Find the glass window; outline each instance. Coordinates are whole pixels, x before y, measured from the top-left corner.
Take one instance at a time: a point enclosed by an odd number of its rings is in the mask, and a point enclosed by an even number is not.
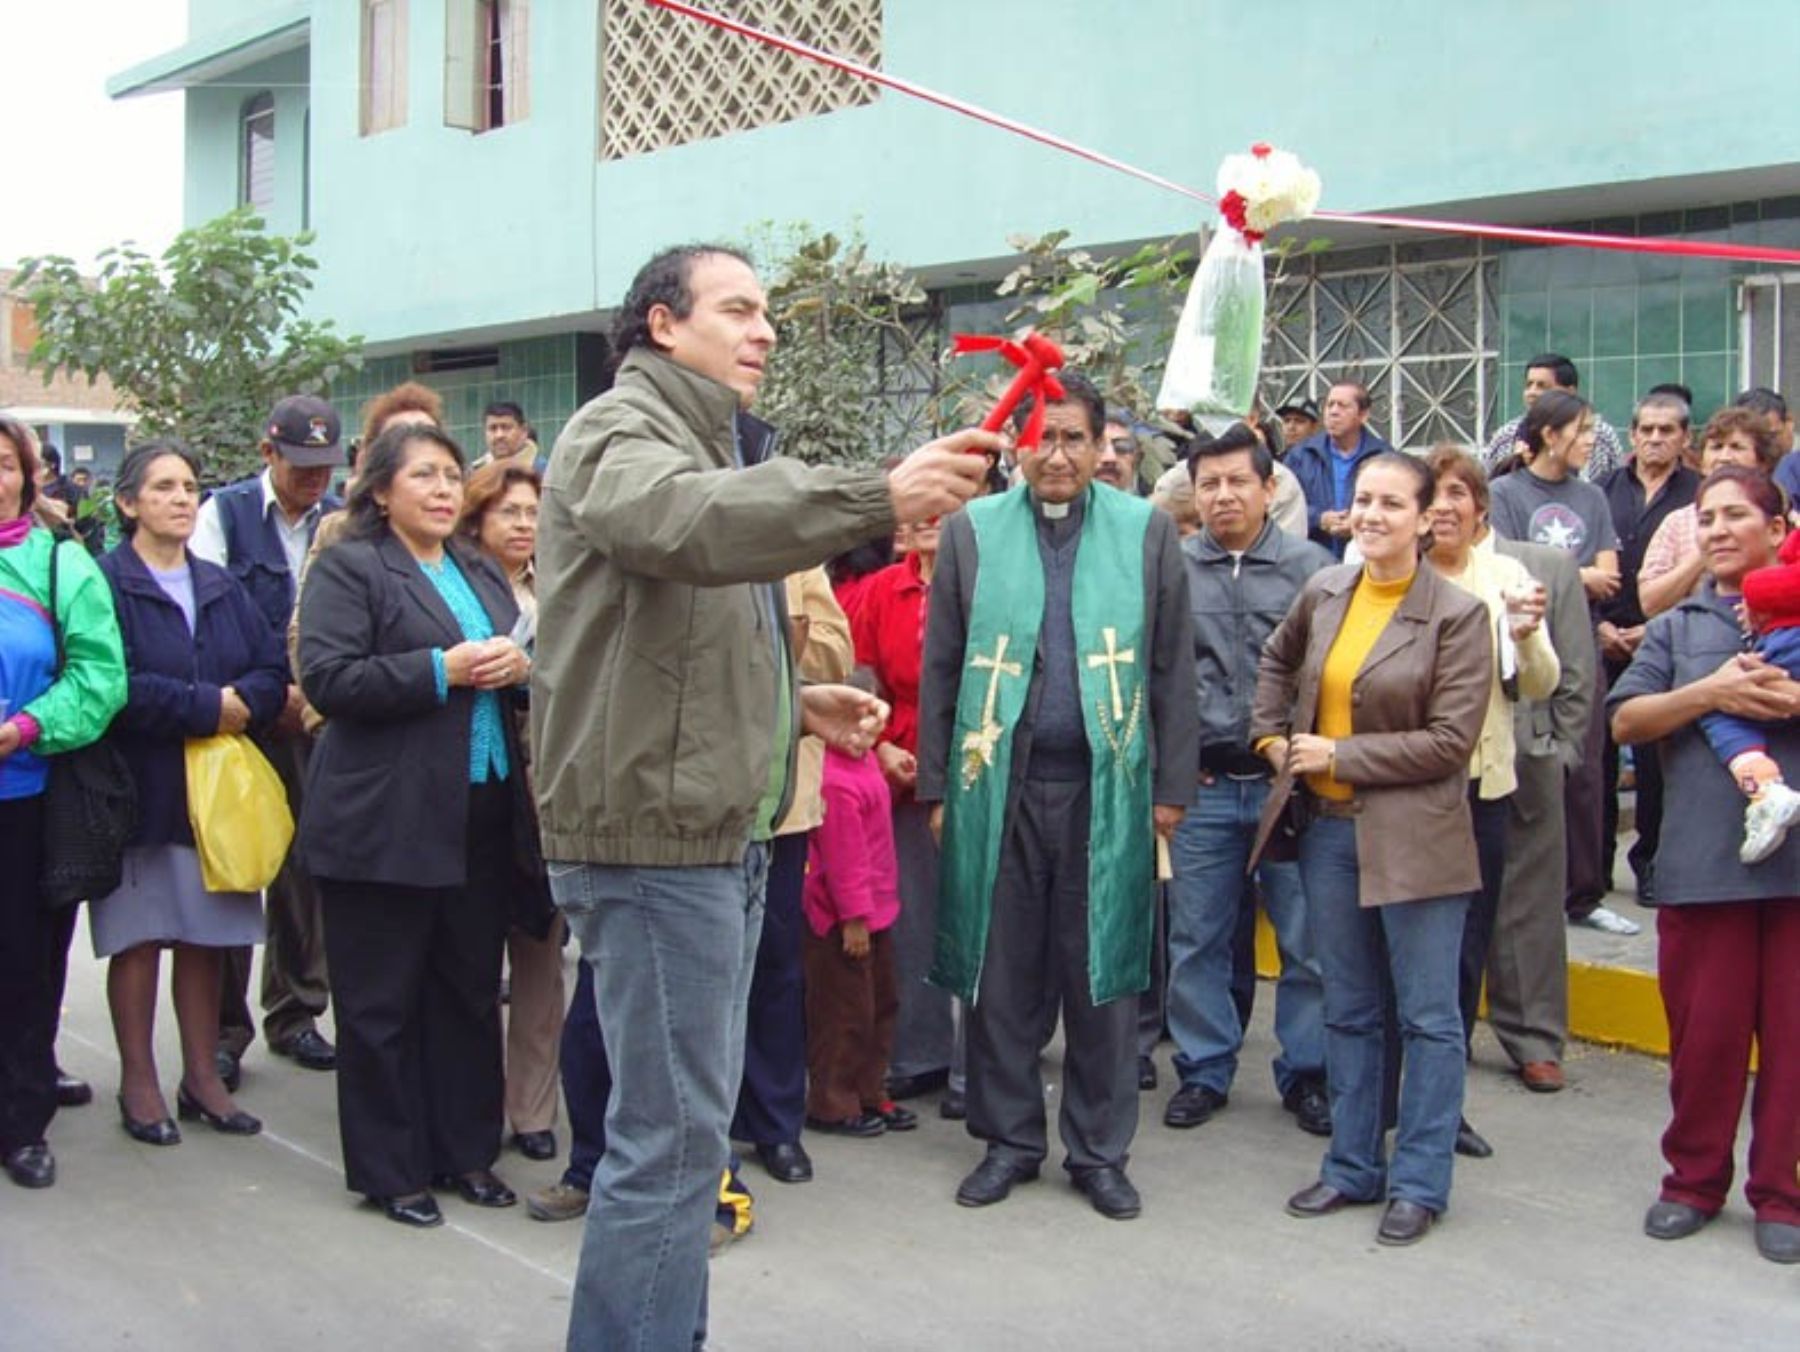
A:
[[[264,92],[254,96],[243,105],[240,117],[240,168],[239,203],[264,212],[273,206],[274,199],[274,146],[275,112],[272,94]]]

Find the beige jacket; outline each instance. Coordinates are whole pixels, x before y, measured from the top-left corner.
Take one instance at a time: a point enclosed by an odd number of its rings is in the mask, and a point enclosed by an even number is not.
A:
[[[849,623],[834,595],[824,568],[819,566],[786,578],[787,605],[790,616],[804,616],[810,621],[805,645],[798,655],[797,662],[803,682],[838,683],[846,679],[854,666],[854,647]],[[815,829],[823,820],[822,783],[824,744],[820,737],[804,735],[799,744],[792,807],[776,828],[777,837]]]

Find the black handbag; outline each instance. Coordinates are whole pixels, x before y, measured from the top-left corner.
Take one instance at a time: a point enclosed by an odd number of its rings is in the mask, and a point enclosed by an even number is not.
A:
[[[122,883],[122,854],[137,821],[137,795],[130,767],[117,747],[104,737],[89,745],[47,757],[48,775],[44,798],[44,829],[40,891],[45,906],[59,908],[111,893]],[[55,642],[55,679],[61,678],[66,658],[64,636],[57,615],[57,560],[64,542],[58,541],[52,548],[49,577],[50,616]]]

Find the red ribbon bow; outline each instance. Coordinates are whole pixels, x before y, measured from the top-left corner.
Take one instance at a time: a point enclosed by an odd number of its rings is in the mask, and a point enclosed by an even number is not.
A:
[[[1248,243],[1255,244],[1265,237],[1266,233],[1247,228],[1247,200],[1235,189],[1226,193],[1219,201],[1220,212],[1228,224],[1238,231]]]
[[[961,334],[953,336],[953,353],[997,352],[1019,371],[982,424],[983,431],[999,432],[1024,398],[1031,395],[1035,401],[1015,445],[1020,452],[1035,449],[1041,438],[1047,401],[1061,401],[1065,396],[1064,386],[1051,372],[1064,365],[1064,355],[1056,343],[1034,332],[1029,332],[1019,341],[992,336]]]

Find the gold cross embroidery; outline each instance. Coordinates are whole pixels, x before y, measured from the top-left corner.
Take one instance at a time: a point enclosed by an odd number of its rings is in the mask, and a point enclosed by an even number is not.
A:
[[[1004,661],[1004,656],[1009,643],[1009,635],[1002,634],[997,637],[995,653],[991,658],[978,654],[971,659],[970,665],[976,669],[988,669],[990,674],[984,702],[983,725],[993,724],[1000,679],[1002,675],[1018,676],[1022,674],[1021,663]]]
[[[1135,664],[1135,649],[1117,650],[1117,629],[1107,626],[1101,632],[1106,648],[1106,652],[1087,655],[1088,668],[1106,667],[1110,685],[1113,718],[1116,723],[1125,717],[1118,671],[1119,664]]]

